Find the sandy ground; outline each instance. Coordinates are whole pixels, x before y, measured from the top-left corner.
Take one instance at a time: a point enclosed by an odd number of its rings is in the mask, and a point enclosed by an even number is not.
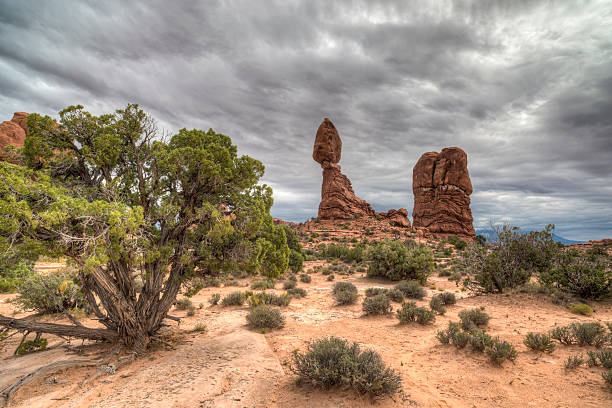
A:
[[[560,345],[552,354],[540,354],[529,351],[521,342],[528,331],[545,332],[555,326],[577,321],[612,321],[611,303],[594,305],[595,312],[592,317],[577,316],[554,304],[544,295],[515,294],[468,297],[446,278],[432,276],[427,285],[456,292],[460,300],[432,325],[399,325],[395,316],[363,317],[361,310],[363,291],[370,286],[391,287],[392,283],[366,278],[361,273],[344,278],[337,275],[335,282],[343,280],[353,282],[360,289],[360,300],[353,306],[336,306],[331,295],[332,282],[320,273],[315,273],[310,284],[297,284],[308,291],[307,297],[293,300],[288,307],[282,308],[287,327],[263,334],[249,330],[244,323],[248,307],[209,306],[208,300],[213,293],[226,294],[246,287],[205,288],[192,299],[196,306],[203,305],[193,317],[187,317],[186,312],[173,310],[172,314],[184,318],[178,327],[174,322],[166,334],[174,348],[159,346],[148,355],[118,369],[115,374],[104,374],[80,387],[98,368],[74,368],[39,379],[19,390],[13,399],[13,407],[367,407],[390,407],[403,406],[438,407],[612,407],[612,391],[604,386],[601,369],[584,367],[569,372],[564,367],[564,361],[570,354],[583,353],[592,348]],[[329,335],[341,336],[379,351],[387,364],[399,371],[402,377],[404,391],[401,395],[374,401],[346,390],[321,391],[297,385],[288,365],[293,349],[303,349],[309,340]],[[520,354],[515,363],[505,363],[502,368],[493,366],[484,355],[439,344],[435,338],[436,331],[447,326],[449,320],[456,321],[459,310],[482,306],[491,316],[488,332],[514,344]],[[52,361],[111,353],[109,345],[85,345],[80,357],[66,349],[59,339],[49,336],[51,350],[18,357],[11,355],[19,340],[16,336],[1,344],[0,388],[35,368]],[[0,313],[11,315],[15,307],[8,301],[13,295],[0,295]],[[206,323],[207,332],[193,332],[196,323]],[[428,289],[428,297],[416,303],[426,306],[435,290]],[[321,262],[305,262],[306,271]],[[281,293],[282,283],[277,283],[275,292]],[[48,320],[65,321],[60,317],[47,317]],[[241,284],[246,286],[251,279],[242,279]],[[72,347],[80,345],[81,341],[71,343]]]

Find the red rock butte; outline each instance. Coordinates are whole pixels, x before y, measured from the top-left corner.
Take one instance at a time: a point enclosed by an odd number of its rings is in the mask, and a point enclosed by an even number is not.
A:
[[[472,192],[472,186],[467,166],[467,154],[461,149],[457,147],[443,148],[440,153],[434,152],[429,152],[422,155],[413,169],[413,190],[414,196],[413,227],[426,227],[431,233],[453,234],[460,236],[474,237],[473,219],[470,208],[470,196]]]
[[[342,142],[334,124],[326,117],[319,127],[316,134],[312,158],[323,167],[323,180],[321,192],[321,201],[319,205],[318,214],[318,219],[351,219],[357,216],[380,216],[401,227],[410,228],[410,222],[407,217],[408,212],[404,209],[394,210],[377,214],[366,201],[357,197],[348,178],[342,173],[338,163],[341,158]]]
[[[0,153],[6,147],[10,145],[17,147],[23,147],[24,142],[28,132],[26,121],[28,113],[22,112],[15,112],[11,121],[5,121],[0,124]]]

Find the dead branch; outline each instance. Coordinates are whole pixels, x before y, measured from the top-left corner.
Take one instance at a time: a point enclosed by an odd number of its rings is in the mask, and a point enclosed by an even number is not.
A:
[[[0,314],[0,326],[14,329],[22,331],[39,332],[47,333],[61,336],[95,340],[104,340],[113,342],[118,339],[118,334],[114,331],[107,329],[92,328],[50,323],[43,323],[33,322],[22,319],[11,318]]]

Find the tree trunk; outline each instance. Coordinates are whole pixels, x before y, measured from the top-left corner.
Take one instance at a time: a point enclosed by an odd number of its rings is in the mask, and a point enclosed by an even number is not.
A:
[[[108,329],[82,327],[69,325],[46,323],[41,323],[7,317],[0,314],[0,326],[18,330],[27,330],[33,332],[42,332],[67,337],[74,337],[83,339],[102,340],[114,342],[118,340],[118,333]]]

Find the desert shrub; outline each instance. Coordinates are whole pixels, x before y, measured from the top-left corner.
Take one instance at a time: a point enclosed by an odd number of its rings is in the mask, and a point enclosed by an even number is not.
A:
[[[19,283],[28,279],[36,274],[30,262],[21,261],[15,265],[7,266],[9,265],[0,265],[0,293],[12,293],[18,290]]]
[[[573,303],[568,306],[569,311],[575,314],[578,314],[586,316],[591,316],[593,312],[592,308],[586,304],[582,303]]]
[[[365,315],[382,315],[391,313],[392,309],[389,298],[385,294],[380,294],[373,297],[365,298],[362,305],[362,309]]]
[[[333,281],[335,278],[334,274],[330,274],[330,276],[329,274],[326,280],[329,281]]]
[[[602,372],[602,377],[607,385],[610,386],[612,386],[612,369],[610,369],[610,370],[603,373]]]
[[[448,292],[444,292],[438,295],[441,299],[444,305],[452,305],[456,304],[456,297],[454,293]]]
[[[283,289],[285,289],[286,290],[295,288],[297,285],[297,283],[296,282],[292,280],[288,280],[283,283]]]
[[[306,290],[296,287],[294,288],[288,289],[287,292],[290,296],[298,298],[302,298],[306,296],[307,294]]]
[[[436,338],[443,344],[449,344],[453,343],[454,345],[454,340],[457,334],[461,332],[461,328],[459,324],[454,322],[449,322],[447,329],[438,331],[436,334]]]
[[[495,337],[490,345],[485,348],[485,353],[490,359],[494,364],[501,366],[505,360],[514,361],[518,355],[516,350],[513,345],[506,341],[502,341]]]
[[[445,314],[446,313],[446,309],[442,300],[440,296],[438,295],[434,295],[430,301],[429,305],[430,305],[431,310],[441,315]]]
[[[479,308],[476,308],[459,312],[459,316],[461,323],[462,328],[465,330],[470,330],[476,327],[486,326],[490,320],[490,316],[485,312],[483,307]]]
[[[37,340],[30,340],[26,341],[19,345],[16,351],[16,354],[21,355],[32,353],[37,351],[41,351],[46,349],[48,343],[46,338],[41,338]]]
[[[275,281],[273,279],[265,278],[267,279],[262,279],[253,281],[251,284],[251,288],[254,290],[259,290],[274,289],[275,285]]]
[[[175,305],[176,309],[181,310],[186,310],[193,306],[193,304],[191,300],[187,298],[184,298],[176,300]]]
[[[60,313],[62,309],[66,310],[78,308],[83,308],[86,302],[83,295],[75,281],[74,277],[67,273],[59,272],[61,273],[51,273],[47,275],[40,275],[36,274],[28,276],[24,281],[19,284],[17,289],[18,295],[13,301],[25,310],[33,310],[41,314]]]
[[[246,296],[244,292],[234,292],[225,296],[222,300],[222,305],[225,306],[239,306],[243,305],[246,300]]]
[[[571,250],[563,253],[558,256],[550,270],[546,271],[541,274],[540,279],[544,284],[579,297],[589,299],[600,299],[612,296],[612,259],[606,253],[588,252],[587,253],[577,250]]]
[[[586,323],[573,323],[570,325],[572,332],[577,344],[580,346],[591,345],[601,345],[600,343],[601,341],[605,342],[607,338],[607,333],[606,335],[605,329],[600,323],[594,322],[588,322]]]
[[[203,332],[207,331],[207,326],[206,324],[202,322],[199,322],[195,324],[193,331],[198,332]]]
[[[345,244],[340,244],[330,243],[327,247],[323,246],[320,251],[321,257],[328,259],[337,259],[342,260],[346,262],[353,262],[360,263],[364,261],[364,250],[361,245],[357,245],[350,247]]]
[[[258,292],[249,297],[248,298],[248,302],[251,307],[263,305],[288,306],[292,298],[287,294],[277,295],[272,293],[262,292]]]
[[[333,294],[335,299],[339,305],[344,305],[351,304],[355,303],[358,297],[358,292],[357,288],[354,284],[347,282],[339,282],[334,285],[333,290]]]
[[[581,355],[574,355],[572,356],[568,356],[568,357],[564,364],[566,369],[574,369],[582,365],[585,361],[583,356]]]
[[[357,287],[353,284],[349,282],[338,282],[334,285],[332,290],[334,294],[341,291],[349,291],[357,293],[358,291]]]
[[[296,283],[297,285],[297,276],[294,272],[293,274],[290,274],[287,279],[290,281],[292,281]]]
[[[368,277],[377,276],[382,276],[392,280],[414,279],[425,285],[428,276],[432,273],[434,266],[433,256],[430,249],[425,246],[419,246],[409,249],[400,241],[394,241],[386,239],[384,241],[372,244],[368,247],[367,256],[370,261],[368,272]]]
[[[487,248],[475,243],[468,245],[461,255],[455,268],[459,272],[466,275],[464,282],[465,286],[477,292],[502,292],[507,288],[514,288],[524,285],[530,279],[533,274],[548,270],[559,253],[559,248],[552,238],[553,225],[549,225],[542,231],[532,231],[528,233],[521,233],[518,227],[502,226],[493,226],[497,237],[497,245],[493,251],[488,252]]]
[[[470,339],[469,341],[471,346],[474,351],[483,352],[485,351],[487,347],[491,347],[495,341],[490,335],[485,332],[485,330],[473,329],[470,333]]]
[[[215,276],[206,276],[203,281],[203,285],[206,287],[220,287],[222,283],[222,281],[219,277]]]
[[[301,274],[303,275],[300,275],[300,281],[304,283],[311,283],[312,279],[310,275],[305,274]]]
[[[452,340],[452,344],[461,349],[466,347],[469,343],[472,337],[469,332],[463,331],[459,331],[461,332],[456,333],[453,339]]]
[[[401,309],[397,309],[397,316],[400,322],[404,324],[411,322],[416,322],[422,325],[433,323],[435,320],[435,315],[432,311],[427,309],[423,307],[418,307],[415,302],[406,302],[408,303],[403,303]]]
[[[239,281],[235,279],[230,279],[232,280],[227,280],[224,284],[225,287],[237,287],[242,286],[240,282]]]
[[[526,346],[532,350],[537,351],[550,353],[555,350],[556,345],[551,341],[551,337],[546,334],[535,333],[529,332],[523,341]]]
[[[221,299],[221,295],[218,293],[212,294],[209,300],[209,303],[212,305],[217,305]]]
[[[562,326],[553,328],[550,332],[550,337],[555,340],[559,341],[561,343],[566,345],[570,345],[574,342],[574,338],[572,330],[569,326]]]
[[[401,379],[398,373],[392,369],[385,366],[381,358],[376,352],[369,350],[362,351],[357,343],[350,343],[344,339],[333,336],[312,341],[309,345],[306,352],[302,354],[298,350],[294,351],[291,371],[298,375],[300,382],[308,383],[316,387],[326,389],[333,387],[350,387],[363,394],[368,394],[376,396],[393,394],[401,389]]]
[[[454,246],[457,250],[462,250],[466,247],[467,243],[467,242],[455,236],[452,236],[448,238],[447,241],[448,242]]]
[[[420,285],[418,281],[415,280],[405,281],[400,282],[393,287],[399,290],[403,293],[406,298],[421,299],[426,295],[425,289]]]
[[[324,275],[328,275],[332,274],[333,270],[332,271],[331,267],[329,267],[324,269],[323,268],[322,274]]]
[[[365,289],[365,294],[367,297],[371,297],[375,296],[379,294],[386,294],[388,293],[388,289],[382,288],[372,287]]]
[[[250,310],[246,317],[247,322],[251,327],[259,329],[269,328],[272,329],[285,327],[285,319],[281,314],[279,309],[268,305],[260,305],[252,308]]]
[[[596,351],[587,351],[588,358],[587,362],[589,366],[601,366],[606,369],[612,369],[612,349],[603,349]]]
[[[449,269],[444,269],[440,271],[438,275],[441,277],[447,277],[451,276],[451,270]]]
[[[403,292],[398,289],[394,288],[394,289],[389,290],[385,293],[390,299],[391,300],[395,302],[401,302],[404,300],[404,296]]]
[[[196,309],[194,305],[193,304],[189,306],[188,305],[187,312],[187,316],[193,316],[195,315],[195,311]]]

